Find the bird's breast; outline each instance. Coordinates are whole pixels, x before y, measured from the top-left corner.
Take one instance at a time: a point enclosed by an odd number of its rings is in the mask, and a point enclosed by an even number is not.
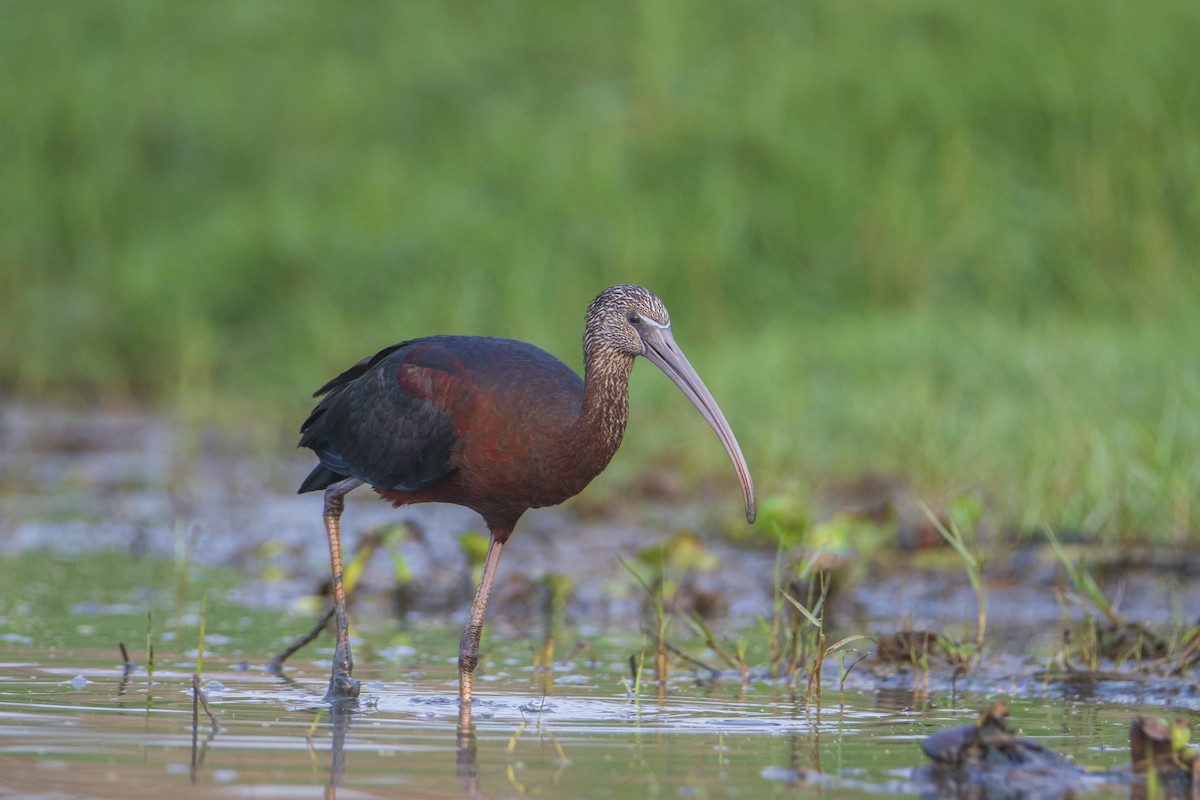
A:
[[[541,381],[535,381],[509,393],[486,393],[478,399],[460,434],[452,460],[460,466],[463,479],[471,482],[481,497],[503,498],[505,502],[528,507],[555,505],[580,491],[599,472],[588,467],[588,459],[580,458],[576,424],[579,414],[580,396],[564,383],[548,386]]]

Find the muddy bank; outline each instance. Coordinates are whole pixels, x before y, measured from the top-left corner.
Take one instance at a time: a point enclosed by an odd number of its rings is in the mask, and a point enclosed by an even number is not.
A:
[[[143,414],[81,413],[0,406],[0,556],[43,547],[71,554],[106,549],[237,569],[247,577],[237,596],[251,604],[287,608],[318,591],[329,570],[318,495],[293,493],[312,463],[302,452],[285,449],[264,458],[215,431],[184,437],[165,419]],[[529,512],[506,550],[488,617],[492,624],[522,631],[539,612],[541,582],[549,575],[568,580],[567,620],[584,633],[610,629],[636,632],[644,594],[620,563],[685,531],[704,557],[675,574],[681,604],[701,611],[716,628],[738,631],[772,614],[776,549],[731,544],[719,531],[739,510],[719,509],[696,502],[625,504],[610,514],[599,515],[584,495],[582,502]],[[349,497],[343,528],[347,552],[388,526],[403,526],[404,536],[392,549],[382,548],[368,564],[356,604],[356,615],[391,615],[399,610],[415,618],[463,618],[471,595],[471,568],[459,537],[483,529],[475,513],[457,507],[425,505],[396,510],[362,489]],[[929,628],[960,636],[976,622],[976,597],[962,567],[950,554],[890,547],[869,557],[843,553],[826,615],[830,630],[877,635],[912,628]],[[986,567],[989,641],[1017,657],[1054,649],[1072,616],[1083,612],[1064,599],[1065,573],[1048,547],[1027,541],[995,549]],[[1088,563],[1126,618],[1167,626],[1174,621],[1195,624],[1200,607],[1200,564],[1182,554],[1092,554]],[[396,557],[413,573],[412,586],[397,594]]]

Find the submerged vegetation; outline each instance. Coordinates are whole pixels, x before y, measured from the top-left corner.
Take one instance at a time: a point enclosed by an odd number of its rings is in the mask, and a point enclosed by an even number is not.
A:
[[[900,3],[633,4],[321,5],[242,2],[229,14],[198,6],[117,0],[83,5],[21,4],[8,8],[0,39],[0,112],[6,124],[0,147],[0,390],[20,402],[148,403],[179,411],[184,421],[253,427],[266,447],[282,447],[306,409],[306,394],[339,369],[391,342],[433,332],[487,333],[532,340],[577,365],[584,306],[600,287],[627,280],[651,286],[674,309],[676,333],[728,413],[765,494],[807,497],[822,481],[874,471],[903,477],[929,503],[977,490],[993,524],[1083,530],[1114,540],[1193,544],[1200,473],[1200,268],[1200,99],[1193,56],[1200,45],[1200,8],[1186,0],[975,6],[940,0]],[[725,469],[720,449],[689,443],[701,428],[654,377],[638,375],[627,451],[600,482],[612,490],[664,452],[693,479]]]

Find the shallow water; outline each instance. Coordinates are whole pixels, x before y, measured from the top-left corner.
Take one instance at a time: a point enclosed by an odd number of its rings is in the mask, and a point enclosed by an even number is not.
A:
[[[969,695],[958,698],[854,692],[818,712],[787,686],[760,682],[745,688],[735,681],[699,686],[686,676],[674,680],[663,698],[630,696],[619,664],[558,665],[550,679],[525,665],[519,645],[493,646],[497,666],[480,683],[474,704],[474,763],[458,744],[454,668],[446,659],[363,665],[364,692],[357,711],[335,717],[320,701],[325,682],[324,663],[297,662],[286,680],[223,658],[206,658],[202,683],[217,724],[215,731],[202,710],[193,751],[190,664],[159,664],[151,681],[141,666],[127,677],[108,652],[8,649],[0,669],[0,797],[316,797],[362,797],[546,796],[561,797],[786,797],[812,788],[842,796],[911,796],[929,789],[915,782],[910,769],[923,761],[917,742],[931,731],[972,720],[976,709],[996,698]],[[1108,768],[1124,763],[1130,710],[1097,703],[1009,699],[1014,723],[1023,732],[1088,766]],[[1089,786],[1099,796],[1127,796],[1129,789],[1094,779]],[[450,644],[453,630],[428,634]]]

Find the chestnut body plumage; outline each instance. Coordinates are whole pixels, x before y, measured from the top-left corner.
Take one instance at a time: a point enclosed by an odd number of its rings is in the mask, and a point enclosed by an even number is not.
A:
[[[584,340],[585,374],[582,379],[560,360],[531,344],[494,337],[438,336],[411,340],[387,348],[349,368],[316,392],[322,398],[302,427],[301,446],[312,449],[320,461],[300,487],[301,492],[324,490],[326,527],[330,546],[338,637],[328,701],[356,697],[359,685],[352,679],[338,529],[344,494],[365,483],[395,505],[426,502],[449,502],[471,508],[483,517],[492,535],[482,577],[460,647],[460,700],[468,705],[485,609],[500,550],[525,510],[560,503],[579,492],[606,467],[620,445],[628,417],[628,383],[635,356],[643,355],[660,367],[693,402],[718,435],[735,466],[743,491],[748,522],[755,519],[753,486],[738,444],[715,402],[672,339],[668,311],[651,292],[636,286],[615,286],[599,294],[590,306]]]

